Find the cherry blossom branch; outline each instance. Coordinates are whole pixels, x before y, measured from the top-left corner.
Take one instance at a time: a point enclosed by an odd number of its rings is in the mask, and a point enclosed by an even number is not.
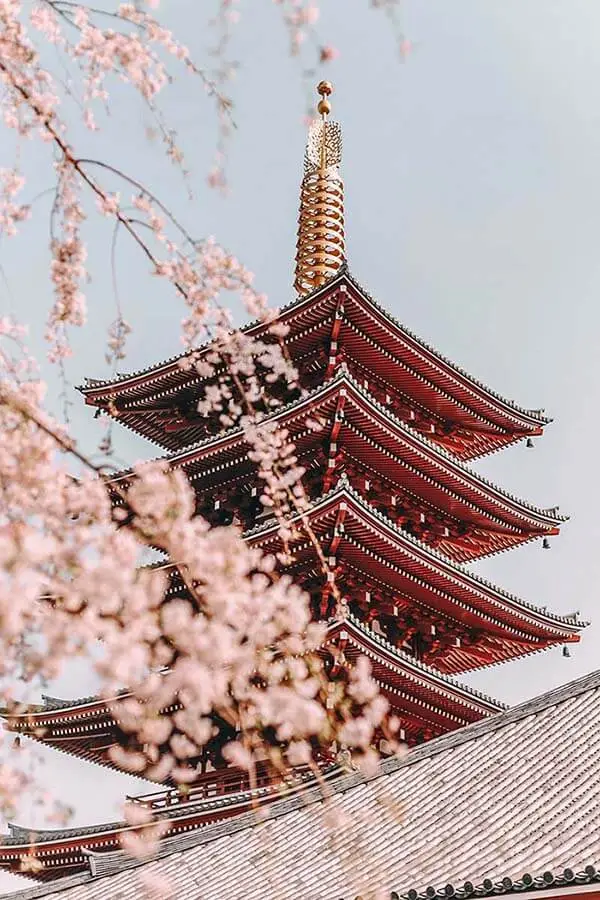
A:
[[[139,467],[125,488],[108,482],[106,467],[87,458],[67,433],[43,412],[43,387],[24,361],[13,362],[0,351],[0,676],[16,680],[53,679],[65,662],[99,644],[103,654],[95,664],[105,696],[126,684],[130,694],[117,706],[126,739],[112,750],[114,761],[128,770],[184,785],[196,777],[196,763],[215,736],[215,719],[237,726],[233,738],[225,728],[219,735],[226,758],[247,768],[253,783],[258,755],[265,755],[275,771],[311,762],[341,745],[367,766],[374,764],[373,737],[386,729],[387,706],[363,662],[351,667],[327,641],[325,625],[312,622],[308,596],[279,571],[275,560],[246,545],[236,528],[211,528],[196,512],[196,497],[184,474],[160,462]],[[171,283],[188,308],[182,338],[190,351],[206,336],[214,341],[212,353],[186,354],[181,362],[205,377],[207,414],[218,417],[222,427],[239,421],[264,488],[265,505],[273,509],[284,545],[298,535],[288,520],[297,517],[327,579],[330,575],[327,559],[311,526],[294,447],[287,432],[267,419],[282,403],[270,384],[299,384],[281,330],[243,265],[211,240],[196,241],[152,192],[113,165],[78,155],[68,137],[51,75],[42,66],[26,30],[18,0],[0,0],[0,81],[5,89],[2,106],[5,124],[20,136],[38,136],[55,150],[57,181],[51,217],[52,278],[55,295],[47,335],[54,357],[62,366],[68,351],[66,328],[84,323],[85,303],[80,287],[86,278],[82,198],[89,196],[113,223],[111,258],[116,290],[115,251],[119,231],[124,228],[155,274]],[[93,129],[92,104],[108,99],[105,82],[109,74],[121,74],[160,120],[155,98],[169,77],[162,58],[166,52],[203,80],[217,101],[221,141],[231,122],[230,102],[218,91],[226,66],[214,82],[193,65],[186,50],[158,22],[129,3],[118,8],[119,28],[102,30],[90,20],[104,11],[65,0],[43,0],[29,20],[45,41],[63,50],[83,74],[83,120]],[[11,234],[29,213],[16,199],[23,182],[17,170],[0,173],[0,227]],[[219,301],[221,290],[239,290],[248,312],[266,324],[260,340],[231,330],[231,316]],[[172,591],[162,570],[139,566],[148,547],[161,549],[177,568],[177,580]],[[119,178],[138,193],[132,200],[135,214],[102,184],[102,173]],[[122,351],[125,325],[116,291],[118,317],[108,340],[115,359]],[[78,38],[66,39],[60,24],[73,26]],[[0,337],[11,338],[10,327],[0,319]],[[324,653],[338,665],[331,679]],[[82,471],[76,479],[68,469],[74,460]],[[215,49],[222,62],[226,50],[222,41]],[[161,131],[171,149],[171,131]]]

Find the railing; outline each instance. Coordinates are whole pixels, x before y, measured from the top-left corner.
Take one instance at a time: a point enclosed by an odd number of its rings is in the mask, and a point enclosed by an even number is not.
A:
[[[217,799],[224,796],[251,791],[255,789],[272,793],[278,793],[283,790],[297,787],[310,778],[312,773],[308,766],[296,768],[292,776],[278,779],[264,767],[257,767],[256,774],[251,784],[248,772],[238,768],[230,767],[216,770],[198,776],[194,783],[183,788],[175,788],[165,791],[126,797],[129,801],[137,803],[154,810],[168,809],[173,806]]]

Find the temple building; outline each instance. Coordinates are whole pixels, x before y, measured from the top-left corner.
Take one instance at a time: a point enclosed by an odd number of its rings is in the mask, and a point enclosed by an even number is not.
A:
[[[348,665],[366,654],[381,690],[401,723],[401,737],[411,750],[406,757],[385,759],[381,775],[369,782],[341,767],[334,756],[321,762],[332,804],[357,822],[337,852],[307,816],[325,802],[310,773],[299,770],[285,788],[264,778],[252,790],[245,773],[225,765],[217,739],[198,762],[198,778],[184,795],[170,784],[149,785],[149,793],[133,799],[169,822],[159,860],[147,865],[175,876],[177,898],[354,898],[368,895],[374,875],[385,871],[391,897],[466,897],[552,888],[553,894],[578,895],[596,888],[599,839],[581,824],[585,802],[600,804],[600,776],[586,781],[587,802],[568,766],[583,770],[599,749],[598,675],[511,710],[460,682],[464,673],[579,640],[583,622],[522,600],[472,572],[470,562],[535,540],[546,545],[565,519],[556,508],[539,508],[491,483],[472,468],[473,460],[540,435],[549,420],[543,411],[524,409],[490,389],[422,341],[378,304],[352,275],[346,259],[340,126],[329,119],[331,85],[320,83],[319,117],[309,130],[301,191],[294,299],[278,313],[286,327],[285,347],[299,374],[300,383],[267,418],[293,435],[308,497],[306,517],[328,563],[325,573],[299,516],[287,572],[309,593],[314,617],[323,620]],[[236,524],[248,542],[269,554],[282,548],[277,523],[260,504],[260,481],[241,427],[226,429],[197,410],[208,381],[177,357],[108,381],[90,380],[80,389],[87,404],[152,442],[171,467],[183,469],[195,491],[198,512],[214,525]],[[52,884],[21,895],[79,899],[130,896],[136,875],[119,846],[126,825],[122,822],[84,828],[36,832],[14,824],[0,847],[0,866]],[[110,746],[128,740],[118,718],[125,691],[115,698],[45,699],[6,721],[8,729],[94,763],[111,767]],[[186,594],[175,563],[164,560],[171,597]],[[259,854],[261,828],[274,851],[263,872],[249,860]],[[574,759],[562,739],[567,718],[583,743]],[[248,336],[265,337],[268,325],[255,321],[244,328]],[[486,794],[498,798],[497,816],[480,806]],[[562,850],[555,840],[560,822],[571,832]],[[385,792],[403,808],[402,816],[385,808]],[[114,483],[126,484],[135,476],[129,469],[114,475]],[[259,825],[252,806],[264,805],[267,822]],[[276,851],[284,844],[295,847],[290,858]],[[542,833],[530,833],[531,815]],[[353,857],[362,861],[352,876]]]
[[[492,897],[549,900],[596,900],[600,895],[600,673],[593,673],[561,688],[412,749],[404,758],[383,761],[381,774],[369,781],[356,774],[345,774],[329,782],[326,793],[320,785],[272,804],[264,821],[259,821],[254,810],[164,839],[158,858],[141,866],[121,851],[102,851],[102,828],[88,829],[97,845],[87,853],[85,871],[13,895],[13,900],[126,900],[141,897],[149,875],[165,878],[176,900],[376,900],[475,900]],[[40,833],[40,840],[75,844],[82,841],[81,831]],[[330,823],[334,818],[342,824],[333,840]]]

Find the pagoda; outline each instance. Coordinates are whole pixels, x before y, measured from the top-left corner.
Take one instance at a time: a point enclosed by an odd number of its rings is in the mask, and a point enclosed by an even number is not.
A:
[[[278,320],[287,327],[285,347],[299,374],[299,388],[281,391],[281,404],[266,419],[293,435],[309,505],[296,522],[286,571],[309,593],[314,617],[327,622],[329,640],[337,644],[347,665],[366,654],[382,691],[401,723],[401,738],[411,747],[502,712],[502,704],[460,683],[454,676],[552,647],[578,641],[583,622],[525,602],[470,571],[468,563],[530,541],[547,542],[565,520],[556,508],[540,509],[504,491],[474,471],[471,461],[520,441],[531,442],[550,421],[542,411],[525,409],[498,395],[423,342],[382,308],[351,275],[346,261],[340,125],[329,119],[331,84],[321,82],[317,120],[310,126],[301,191],[294,300],[280,310]],[[209,380],[178,356],[147,369],[106,381],[88,380],[81,390],[86,403],[159,446],[170,467],[183,469],[196,493],[197,511],[213,524],[239,527],[249,543],[270,554],[282,548],[278,523],[262,508],[260,481],[241,427],[220,428],[218,420],[197,411]],[[167,836],[190,831],[280,798],[281,788],[260,772],[252,790],[244,772],[226,766],[216,738],[197,763],[198,778],[184,794],[168,783],[135,800],[169,821]],[[89,761],[114,767],[109,748],[129,740],[118,715],[125,692],[111,699],[95,697],[67,701],[45,696],[43,703],[7,717],[7,728]],[[13,824],[0,849],[0,865],[17,873],[25,867],[31,876],[44,881],[87,869],[89,855],[115,850],[127,825],[114,823],[90,828],[38,833]],[[165,559],[169,597],[186,595],[176,564]],[[313,776],[300,770],[291,776],[285,790],[299,792]],[[246,336],[268,338],[268,323],[259,320],[244,327]],[[342,773],[334,758],[322,760],[323,778],[335,780]],[[325,572],[306,530],[306,521],[318,539],[327,563]],[[115,474],[113,482],[124,486],[136,476],[129,470]],[[194,351],[195,358],[211,352],[211,344]]]

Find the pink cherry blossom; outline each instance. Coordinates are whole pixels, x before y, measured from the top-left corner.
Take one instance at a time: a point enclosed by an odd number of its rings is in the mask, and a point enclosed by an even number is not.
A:
[[[160,198],[130,175],[85,155],[75,146],[65,109],[72,95],[45,65],[47,44],[77,71],[81,119],[93,141],[115,76],[135,93],[155,117],[169,160],[183,166],[183,156],[159,109],[159,96],[177,68],[199,80],[215,104],[220,128],[216,161],[208,180],[224,187],[224,141],[230,127],[231,103],[221,90],[231,74],[227,37],[240,16],[233,0],[221,0],[214,22],[219,48],[215,71],[205,73],[192,62],[186,47],[141,4],[121,3],[107,21],[84,4],[45,0],[26,12],[18,0],[0,0],[0,112],[2,124],[19,140],[38,141],[54,181],[49,275],[53,293],[45,334],[50,361],[61,364],[72,351],[70,334],[87,323],[86,285],[90,276],[85,231],[86,214],[107,217],[184,308],[181,367],[200,385],[196,412],[243,436],[260,486],[260,501],[276,523],[282,549],[277,559],[247,545],[236,526],[214,527],[196,513],[196,496],[183,471],[162,461],[136,466],[126,479],[116,481],[81,452],[73,435],[45,411],[45,385],[23,344],[26,329],[9,319],[0,319],[0,671],[3,705],[19,711],[19,691],[57,677],[72,658],[85,656],[101,680],[101,693],[128,742],[111,748],[109,757],[118,767],[153,779],[187,785],[197,777],[196,762],[223,722],[229,729],[224,758],[252,775],[258,760],[275,770],[314,764],[315,757],[341,752],[370,771],[375,763],[374,736],[384,730],[393,744],[394,726],[365,659],[346,667],[345,677],[331,682],[326,663],[330,652],[325,624],[312,622],[309,598],[280,568],[301,526],[313,545],[323,578],[333,575],[307,518],[303,474],[291,434],[273,419],[291,391],[300,396],[299,377],[284,345],[287,332],[243,261],[213,238],[194,239]],[[19,167],[0,169],[0,232],[15,238],[31,213]],[[317,40],[318,5],[300,0],[279,0],[293,53],[309,38],[321,51],[321,61],[334,58],[333,48]],[[168,823],[155,823],[146,808],[131,803],[125,810],[124,848],[140,859],[152,854]],[[35,779],[20,753],[0,757],[0,812],[9,815],[19,794],[34,789]],[[123,359],[131,327],[119,306],[108,333],[106,360],[112,365]],[[259,337],[235,329],[224,296],[233,291],[262,329]],[[149,549],[161,552],[165,566],[143,565]],[[24,864],[34,869],[38,861],[31,855]]]

